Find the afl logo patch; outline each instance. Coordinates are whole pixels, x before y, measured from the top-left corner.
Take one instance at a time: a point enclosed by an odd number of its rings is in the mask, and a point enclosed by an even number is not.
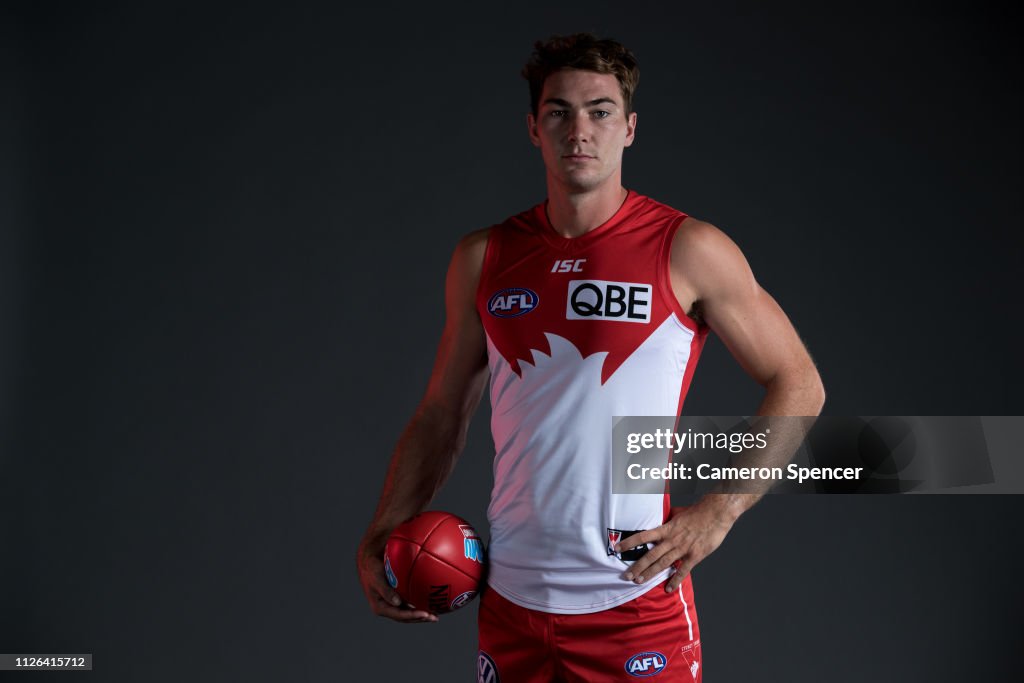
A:
[[[493,294],[488,301],[487,309],[490,314],[501,318],[517,317],[530,312],[539,305],[539,296],[528,288],[514,287],[501,290]]]
[[[654,676],[660,673],[665,669],[667,662],[663,654],[651,651],[649,652],[642,652],[635,655],[628,660],[625,666],[626,671],[632,676],[637,677],[649,677]]]
[[[500,683],[500,681],[497,668],[492,658],[485,652],[480,649],[478,657],[477,678],[477,683]]]

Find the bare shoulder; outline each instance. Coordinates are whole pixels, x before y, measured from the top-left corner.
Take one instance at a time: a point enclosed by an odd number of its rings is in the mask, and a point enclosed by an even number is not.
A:
[[[748,262],[735,242],[721,229],[709,222],[689,217],[680,226],[673,237],[671,249],[671,269],[674,282],[677,278],[691,289],[695,299],[705,299],[717,290],[755,285]]]
[[[737,245],[724,231],[712,223],[691,217],[688,217],[680,226],[673,237],[672,250],[673,260],[695,261],[702,262],[709,259],[716,261],[742,255]]]
[[[673,237],[670,262],[670,279],[673,291],[680,305],[689,316],[699,322],[712,323],[714,316],[714,310],[731,301],[755,296],[759,287],[741,250],[725,232],[713,224],[689,216],[679,227]]]
[[[460,238],[456,246],[453,258],[453,263],[458,262],[461,266],[478,270],[482,265],[489,235],[490,228],[484,228],[467,233]]]
[[[491,228],[488,227],[472,231],[465,234],[459,239],[459,246],[468,250],[481,252],[485,249]]]
[[[488,240],[489,228],[484,228],[467,233],[460,238],[452,255],[447,274],[447,288],[450,293],[459,292],[461,297],[470,305],[473,293],[476,289],[483,267],[484,257]]]

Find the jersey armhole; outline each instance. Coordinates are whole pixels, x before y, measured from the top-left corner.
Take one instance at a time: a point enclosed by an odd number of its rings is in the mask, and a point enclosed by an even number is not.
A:
[[[478,312],[483,320],[482,312],[486,309],[487,302],[485,293],[487,289],[485,283],[488,279],[491,264],[495,262],[498,258],[499,246],[498,234],[500,226],[495,225],[490,227],[487,234],[487,242],[476,290],[476,300]]]
[[[660,248],[657,279],[658,288],[664,302],[675,315],[681,324],[696,334],[703,332],[703,326],[687,314],[682,308],[672,288],[670,273],[671,265],[671,247],[674,236],[681,225],[689,216],[684,213],[673,219],[672,223],[664,233],[664,238]]]

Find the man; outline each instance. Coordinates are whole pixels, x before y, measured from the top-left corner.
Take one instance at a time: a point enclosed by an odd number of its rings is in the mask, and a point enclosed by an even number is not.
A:
[[[425,508],[450,474],[489,376],[495,447],[495,482],[488,514],[491,530],[488,585],[480,604],[480,679],[510,682],[629,680],[657,674],[662,681],[700,681],[703,669],[689,570],[717,548],[739,515],[757,500],[756,494],[710,495],[688,508],[669,508],[667,497],[611,493],[611,417],[623,415],[678,415],[707,331],[715,331],[746,372],[766,389],[758,415],[817,415],[825,399],[822,384],[811,359],[783,311],[756,282],[742,253],[722,231],[622,186],[622,153],[634,140],[638,118],[631,105],[640,71],[632,54],[617,42],[580,34],[540,42],[524,72],[532,91],[527,133],[546,163],[547,201],[494,227],[466,235],[455,248],[446,279],[446,323],[426,394],[396,447],[378,509],[358,552],[358,565],[364,589],[375,613],[403,622],[436,621],[435,614],[405,607],[385,580],[381,555],[392,528]]]

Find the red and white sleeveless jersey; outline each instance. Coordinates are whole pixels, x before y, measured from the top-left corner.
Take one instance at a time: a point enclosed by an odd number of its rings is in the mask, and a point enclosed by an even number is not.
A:
[[[621,578],[628,566],[610,551],[609,537],[617,530],[647,530],[663,523],[668,509],[667,495],[612,494],[611,445],[612,417],[678,415],[707,332],[681,310],[669,280],[670,239],[687,215],[630,190],[624,203],[608,221],[579,237],[566,239],[554,232],[542,203],[490,229],[476,301],[487,339],[494,444],[494,485],[488,515],[491,530],[488,583],[508,600],[527,608],[556,613],[586,613],[608,609],[640,596],[667,576],[668,570],[638,586]]]

